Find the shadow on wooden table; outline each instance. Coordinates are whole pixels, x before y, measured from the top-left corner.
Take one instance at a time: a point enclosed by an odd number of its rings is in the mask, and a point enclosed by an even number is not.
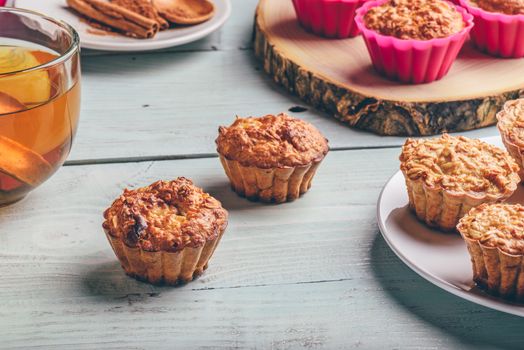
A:
[[[371,268],[374,275],[387,294],[407,311],[416,316],[428,326],[437,328],[445,332],[451,337],[455,337],[459,343],[487,347],[497,347],[521,349],[524,342],[524,334],[522,330],[524,326],[524,318],[507,314],[484,307],[459,298],[431,284],[405,266],[402,262],[389,248],[378,231],[371,248]]]
[[[199,285],[194,282],[190,284],[173,287],[167,286],[156,286],[144,283],[126,275],[112,252],[108,253],[111,260],[105,262],[86,266],[85,271],[81,278],[80,288],[83,295],[95,298],[98,302],[112,304],[118,304],[127,299],[130,304],[147,303],[150,298],[157,298],[166,293],[173,293],[187,286],[190,288],[195,288]],[[197,183],[202,186],[204,190],[219,199],[230,214],[230,221],[233,220],[233,216],[237,216],[239,211],[252,210],[257,210],[256,208],[262,206],[275,206],[271,204],[265,204],[258,202],[253,202],[239,196],[231,189],[229,181],[225,177],[222,179],[217,179],[212,177],[202,179]],[[131,188],[139,185],[132,183]]]
[[[246,210],[255,209],[256,207],[279,206],[279,204],[269,203],[262,203],[258,201],[250,200],[235,193],[230,184],[227,180],[205,185],[204,190],[219,200],[222,204],[229,212]]]
[[[93,266],[82,279],[83,294],[96,298],[105,303],[114,303],[118,304],[127,299],[129,304],[140,302],[152,297],[158,297],[160,294],[157,287],[136,280],[126,275],[115,257],[115,261]]]

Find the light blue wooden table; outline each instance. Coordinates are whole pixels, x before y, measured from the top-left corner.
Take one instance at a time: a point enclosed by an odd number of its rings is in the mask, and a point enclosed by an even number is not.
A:
[[[83,102],[80,128],[69,162],[53,178],[21,202],[0,210],[0,348],[12,349],[40,347],[52,349],[218,349],[333,349],[352,348],[375,349],[461,349],[524,348],[524,319],[493,311],[453,296],[430,284],[408,269],[389,249],[379,233],[375,218],[376,199],[386,180],[398,169],[398,154],[403,138],[385,138],[349,129],[312,108],[294,115],[314,123],[331,141],[332,150],[322,166],[309,193],[296,202],[277,206],[248,202],[232,193],[215,153],[214,141],[218,126],[230,124],[236,115],[259,115],[282,112],[302,103],[277,87],[263,74],[251,50],[252,21],[257,0],[233,0],[233,16],[222,30],[197,43],[156,53],[124,54],[83,51]],[[199,280],[179,288],[149,286],[125,276],[101,230],[102,212],[123,189],[185,175],[220,199],[230,213],[230,225],[207,271]],[[465,134],[476,137],[496,135],[493,127]]]

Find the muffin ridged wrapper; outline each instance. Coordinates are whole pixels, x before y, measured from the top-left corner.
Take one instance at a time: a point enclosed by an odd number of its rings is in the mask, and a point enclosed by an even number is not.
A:
[[[259,200],[263,202],[270,202],[281,203],[295,200],[308,191],[311,186],[312,180],[321,161],[317,161],[305,166],[265,169],[252,166],[250,167],[244,166],[237,161],[226,159],[224,156],[220,155],[221,162],[235,192],[240,195],[252,200]]]
[[[502,133],[501,137],[503,143],[505,147],[508,152],[515,160],[518,163],[519,167],[519,175],[521,179],[521,181],[524,181],[524,160],[522,152],[524,151],[521,147],[517,146],[517,145],[507,138],[507,136],[503,134],[503,132],[500,133]]]
[[[460,5],[468,10],[474,17],[475,26],[471,32],[471,38],[475,45],[481,50],[495,56],[507,58],[519,58],[524,57],[524,14],[512,15],[487,11],[472,5],[469,0],[460,0]]]
[[[445,231],[454,231],[459,220],[473,208],[485,203],[496,203],[504,201],[514,193],[520,181],[517,164],[506,151],[481,141],[462,137],[455,137],[445,134],[441,138],[416,140],[408,139],[402,148],[400,168],[404,176],[409,198],[409,206],[416,214],[418,218],[429,226],[439,228]],[[476,178],[468,180],[469,176],[476,176],[488,182],[482,191],[476,188],[469,188],[465,185],[470,181],[476,182]],[[461,170],[451,174],[444,173],[443,169],[453,169],[457,167]],[[475,173],[464,164],[475,167],[481,173]],[[485,172],[484,167],[491,166],[495,161],[497,165]],[[478,159],[479,163],[471,165],[471,159]],[[450,185],[447,178],[453,178],[454,184]],[[458,155],[466,153],[464,160]],[[495,190],[488,186],[497,186]],[[437,161],[444,155],[444,160]]]
[[[357,36],[360,32],[354,20],[357,9],[369,0],[292,0],[300,24],[307,30],[319,35],[330,38],[339,38],[339,39]]]
[[[197,247],[186,247],[178,252],[157,251],[153,252],[144,250],[138,247],[129,247],[120,239],[112,236],[105,230],[106,236],[115,254],[120,262],[122,267],[129,276],[154,284],[159,284],[176,285],[186,283],[201,275],[208,268],[208,263],[220,241],[225,230],[219,233],[218,237],[212,240],[206,242],[203,246]]]
[[[312,124],[282,113],[277,115],[268,115],[260,117],[238,118],[228,127],[220,127],[218,137],[216,141],[218,153],[223,167],[234,191],[248,199],[279,203],[295,200],[310,189],[313,178],[318,167],[329,151],[328,141]]]
[[[429,40],[417,40],[413,39],[407,40],[381,34],[366,27],[364,17],[370,9],[384,4],[390,0],[369,1],[358,10],[355,19],[364,39],[374,67],[380,73],[391,79],[414,84],[429,83],[441,79],[448,73],[464,44],[473,26],[473,17],[465,9],[452,4],[462,15],[466,25],[464,29],[453,35],[443,38],[437,38]]]
[[[505,147],[508,152],[515,160],[519,166],[519,175],[522,181],[524,181],[524,147],[519,146],[513,141],[512,141],[510,136],[511,130],[503,125],[505,114],[507,110],[512,103],[518,103],[518,101],[523,101],[520,103],[524,103],[524,99],[520,99],[506,102],[502,110],[496,116],[498,121],[497,128],[501,136],[502,141]]]
[[[463,236],[466,243],[470,254],[473,267],[474,280],[477,284],[491,293],[505,298],[514,299],[521,301],[524,300],[524,256],[520,255],[512,255],[504,252],[496,248],[483,246],[479,241],[467,238]]]
[[[473,210],[460,221],[457,227],[467,246],[471,259],[474,280],[477,285],[491,294],[512,300],[524,301],[524,256],[522,248],[523,241],[522,222],[522,216],[509,217],[492,210],[512,210],[521,213],[524,209],[521,205],[503,204],[483,205]],[[516,221],[507,221],[511,219]]]
[[[459,220],[473,208],[484,203],[497,203],[511,196],[513,191],[498,195],[493,195],[487,194],[477,197],[463,193],[454,193],[438,188],[433,188],[428,186],[421,180],[415,180],[409,179],[405,174],[410,206],[420,220],[425,222],[428,226],[440,228],[445,231],[454,231]]]
[[[102,225],[107,238],[116,256],[127,274],[138,279],[155,284],[165,284],[174,285],[188,282],[203,273],[227,226],[228,214],[219,201],[195,185],[187,178],[180,177],[171,181],[158,181],[148,186],[130,190],[126,189],[104,213],[104,221]]]

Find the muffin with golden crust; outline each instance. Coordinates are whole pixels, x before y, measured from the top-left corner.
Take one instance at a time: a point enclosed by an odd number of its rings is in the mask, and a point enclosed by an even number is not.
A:
[[[158,181],[146,187],[125,191],[104,213],[103,229],[115,253],[126,273],[131,276],[154,284],[167,284],[174,285],[191,281],[205,270],[210,259],[227,226],[227,211],[222,207],[220,202],[196,186],[188,179],[181,177],[171,181]]]
[[[459,0],[461,6],[467,10],[474,17],[475,25],[471,32],[471,37],[472,41],[477,48],[489,54],[497,57],[512,58],[524,58],[524,0]]]
[[[458,230],[466,242],[471,258],[475,282],[482,288],[493,294],[512,299],[524,300],[524,207],[518,204],[514,205],[506,204],[484,204],[473,209],[461,219],[457,227]]]
[[[216,140],[217,148],[222,164],[234,190],[240,195],[253,200],[281,203],[294,200],[310,188],[312,179],[319,165],[329,151],[328,142],[322,134],[311,124],[284,114],[268,115],[262,117],[238,118],[230,127],[219,127],[219,135]]]
[[[484,10],[489,12],[500,13],[510,15],[524,15],[524,0],[470,0],[470,3]]]
[[[371,8],[364,17],[364,22],[366,27],[383,35],[395,37],[401,39],[430,40],[440,38],[448,37],[461,31],[465,28],[465,24],[462,14],[451,4],[446,1],[440,0],[391,0],[381,5]]]
[[[464,137],[454,137],[446,134],[439,138],[431,139],[408,139],[403,147],[401,157],[401,170],[406,180],[410,206],[415,212],[418,218],[430,226],[439,228],[446,231],[454,230],[458,220],[472,208],[484,203],[491,203],[503,201],[513,194],[516,189],[520,179],[517,173],[518,166],[508,153],[501,149],[478,140],[474,140]]]
[[[522,180],[524,180],[524,99],[518,99],[516,100],[508,101],[497,115],[497,121],[498,119],[497,127],[501,135],[503,143],[510,154],[516,160],[520,167],[519,174]]]
[[[380,73],[391,79],[413,84],[429,83],[441,79],[448,73],[462,48],[473,26],[473,17],[465,9],[450,2],[442,0],[374,0],[365,3],[357,12],[355,19],[357,25],[362,33],[374,67]]]

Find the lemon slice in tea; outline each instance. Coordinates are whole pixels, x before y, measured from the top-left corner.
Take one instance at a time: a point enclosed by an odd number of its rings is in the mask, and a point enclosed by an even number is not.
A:
[[[9,95],[27,106],[36,105],[43,103],[49,100],[51,93],[51,83],[49,78],[49,74],[45,71],[33,71],[35,72],[21,73],[0,77],[0,92]],[[22,47],[4,46],[0,46],[0,74],[20,71],[35,67],[42,63],[32,54],[30,50]]]

